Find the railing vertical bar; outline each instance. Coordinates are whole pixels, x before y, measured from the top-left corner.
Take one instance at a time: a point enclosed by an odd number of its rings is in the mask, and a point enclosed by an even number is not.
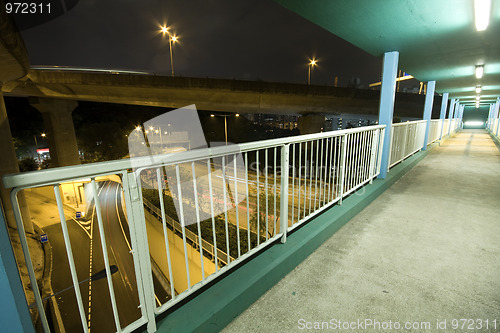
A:
[[[235,208],[236,220],[236,224],[237,230],[236,228],[237,236],[237,248],[238,257],[242,256],[241,255],[241,243],[240,239],[239,214],[239,207],[238,192],[237,179],[238,181],[237,168],[237,156],[235,153],[233,161],[234,177],[234,200]]]
[[[248,172],[248,152],[246,152],[245,155],[245,176],[246,196],[247,216],[247,235],[248,251],[246,252],[249,252],[251,248],[251,242],[250,221],[250,216],[249,197],[249,193]]]
[[[261,245],[260,244],[260,166],[259,159],[260,151],[256,151],[257,179],[256,199],[257,217],[257,246]]]
[[[223,187],[224,207],[225,227],[225,231],[227,262],[229,265],[230,261],[230,254],[229,241],[228,222],[227,207],[228,209],[227,202],[227,196],[226,191],[227,193],[226,184],[226,167],[225,156],[222,156],[221,165],[222,163],[222,177]]]
[[[214,208],[214,200],[212,182],[212,172],[211,161],[209,157],[207,160],[207,174],[209,186],[209,192],[210,204],[211,214],[212,226],[213,236],[214,256],[215,270],[217,273],[218,269],[218,249],[216,237],[215,217]]]
[[[329,143],[331,138],[326,138],[325,141],[325,157],[323,169],[324,169],[323,186],[323,204],[324,206],[327,202],[328,204],[327,193],[327,171],[330,167],[329,162],[329,152],[328,147],[329,149]]]
[[[363,145],[362,149],[363,153],[362,156],[361,175],[360,183],[364,182],[367,178],[367,160],[366,162],[367,157],[368,137],[368,133],[370,132],[364,132],[362,133],[363,141]]]
[[[184,253],[185,264],[188,288],[191,289],[190,276],[187,247],[186,238],[185,223],[185,219],[183,209],[182,191],[181,184],[180,171],[179,164],[176,164],[175,167],[176,175],[176,179],[178,195],[178,199],[179,207],[178,212],[181,224]]]
[[[342,137],[341,158],[341,162],[340,179],[339,178],[340,184],[340,191],[339,189],[340,194],[339,205],[342,205],[344,189],[345,168],[346,164],[346,156],[347,144],[347,140],[349,136],[348,134],[344,134]]]
[[[97,218],[99,229],[99,233],[101,240],[101,244],[105,266],[106,273],[111,302],[114,318],[116,328],[117,332],[121,332],[121,329],[118,312],[112,279],[111,276],[109,260],[106,241],[105,236],[104,226],[102,218],[101,209],[96,186],[95,178],[91,178],[91,185],[94,198],[95,212]]]
[[[170,281],[172,299],[175,299],[176,295],[175,294],[175,290],[173,278],[173,273],[171,261],[170,249],[170,245],[168,239],[168,235],[166,223],[166,218],[164,205],[163,192],[163,182],[161,176],[160,168],[156,168],[159,197],[162,221],[164,237],[166,248],[167,261],[169,273],[169,283]],[[175,230],[174,233],[175,235]]]
[[[316,211],[317,207],[317,203],[318,177],[318,169],[320,161],[319,158],[319,153],[320,141],[323,141],[320,139],[319,138],[316,142],[316,156],[315,171],[314,184],[315,182],[314,201],[314,207],[313,211]]]
[[[314,140],[311,140],[310,159],[310,171],[309,176],[310,174],[309,181],[309,210],[308,214],[311,214],[312,210],[312,185],[313,185],[312,181],[313,173],[314,149]]]
[[[194,197],[195,203],[195,210],[197,227],[199,248],[200,252],[200,261],[202,277],[203,281],[205,279],[204,262],[201,232],[201,228],[200,223],[201,225],[199,210],[198,194],[197,189],[197,184],[195,168],[195,163],[194,160],[191,164],[192,168],[193,190]]]
[[[273,236],[277,235],[277,163],[277,147],[274,147],[274,199],[273,221],[274,225],[273,230]]]
[[[336,193],[335,178],[335,174],[332,174],[332,171],[336,173],[337,171],[336,163],[337,163],[336,153],[337,147],[337,141],[338,137],[336,136],[337,137],[332,137],[330,140],[330,167],[328,171],[329,177],[329,187],[330,185],[329,192],[328,201],[330,202],[334,200],[335,199],[334,194],[334,189]]]
[[[308,161],[308,157],[307,153],[308,141],[304,142],[305,147],[304,158],[304,168],[305,166],[304,173],[304,207],[303,211],[304,215],[303,218],[305,218],[307,214],[306,209],[307,211],[307,184],[308,168],[309,164]]]
[[[298,160],[299,162],[298,173],[299,171],[298,178],[298,194],[297,213],[297,222],[301,219],[300,216],[300,207],[301,209],[300,202],[302,190],[301,187],[302,166],[302,160],[301,162],[302,154],[302,144],[300,141],[298,144],[299,156]]]
[[[266,207],[266,241],[268,240],[269,228],[269,208],[268,191],[269,193],[268,184],[268,150],[266,147],[265,152],[265,178],[265,187]]]
[[[65,244],[70,270],[76,298],[81,322],[82,326],[84,332],[88,332],[87,320],[85,314],[85,310],[83,304],[76,268],[74,261],[74,257],[72,251],[71,243],[66,220],[62,201],[59,188],[59,183],[53,186],[54,191],[60,219],[64,242]],[[97,203],[97,192],[92,187],[94,198]],[[38,289],[38,284],[35,288]],[[43,312],[45,316],[45,311],[43,311]],[[108,270],[110,268],[107,266]],[[118,325],[118,330],[120,330]]]
[[[296,143],[292,144],[292,203],[291,208],[292,206],[291,217],[291,225],[295,224],[294,223],[295,202],[295,157]]]
[[[322,178],[323,173],[322,173],[324,166],[323,160],[324,158],[324,150],[325,146],[324,139],[321,139],[320,157],[319,160],[319,170],[316,172],[319,174],[318,191],[318,210],[322,205],[321,201],[322,197],[322,192],[323,176]]]

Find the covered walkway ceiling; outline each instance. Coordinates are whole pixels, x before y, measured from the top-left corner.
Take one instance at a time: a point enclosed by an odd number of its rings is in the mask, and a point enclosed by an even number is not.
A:
[[[500,94],[500,0],[491,0],[490,22],[486,31],[478,32],[475,27],[474,14],[474,0],[337,0],[333,1],[317,0],[275,0],[280,4],[360,48],[376,56],[382,56],[385,52],[396,51],[400,52],[399,67],[422,82],[436,80],[436,91],[440,93],[448,92],[451,98],[459,98],[462,104],[473,105],[476,97],[475,89],[478,84],[482,86],[481,103],[493,103]],[[475,78],[475,66],[484,64],[484,76],[480,79]]]

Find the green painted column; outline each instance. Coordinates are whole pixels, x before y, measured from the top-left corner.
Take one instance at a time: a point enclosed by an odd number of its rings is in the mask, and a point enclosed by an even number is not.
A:
[[[39,98],[30,99],[30,104],[42,113],[44,125],[46,131],[52,165],[58,167],[80,164],[80,160],[79,155],[75,131],[72,117],[72,113],[77,105],[77,101],[59,99]]]

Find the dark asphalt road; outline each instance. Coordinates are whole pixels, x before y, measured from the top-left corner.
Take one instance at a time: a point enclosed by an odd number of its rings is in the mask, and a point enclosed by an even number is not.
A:
[[[115,264],[119,269],[112,277],[121,328],[140,318],[139,299],[132,255],[130,251],[130,238],[127,220],[121,204],[121,185],[115,182],[106,181],[98,184],[99,198],[110,266]],[[89,221],[88,225],[81,224],[70,218],[67,222],[79,282],[105,268],[97,217],[93,206],[93,215]],[[80,288],[87,321],[90,325],[91,332],[115,332],[116,330],[109,293],[107,279],[81,283]],[[55,293],[73,284],[72,283],[68,261],[60,224],[56,224],[45,229],[49,237],[53,252],[52,286]],[[82,330],[74,289],[70,289],[56,296],[67,332],[81,332]]]

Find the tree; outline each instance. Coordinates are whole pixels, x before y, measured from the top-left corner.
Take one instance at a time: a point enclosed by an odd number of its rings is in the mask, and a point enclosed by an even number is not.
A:
[[[19,161],[19,168],[21,172],[32,171],[38,170],[38,164],[35,159],[31,157],[27,157]]]

